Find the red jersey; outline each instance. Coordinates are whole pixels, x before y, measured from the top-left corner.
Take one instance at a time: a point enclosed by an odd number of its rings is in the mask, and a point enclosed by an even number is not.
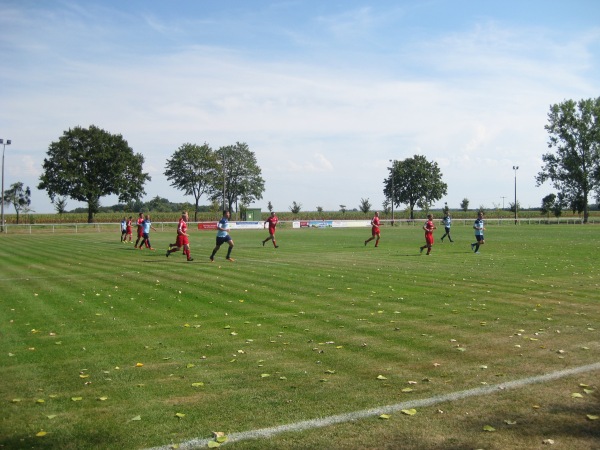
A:
[[[374,216],[371,222],[371,224],[373,228],[378,230],[380,225],[380,220],[378,216]]]
[[[277,216],[271,216],[273,217],[269,217],[266,221],[269,225],[269,230],[270,232],[274,232],[276,227],[278,223],[278,219]]]
[[[433,222],[432,220],[428,220],[424,226],[426,236],[427,234],[431,235],[432,234],[435,227]]]
[[[178,226],[177,233],[179,235],[185,235],[187,232],[187,224],[183,218],[180,218]]]

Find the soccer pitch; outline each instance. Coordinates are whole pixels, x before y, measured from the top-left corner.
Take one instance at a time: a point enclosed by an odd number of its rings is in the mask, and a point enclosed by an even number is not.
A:
[[[443,228],[439,226],[431,256],[418,253],[425,240],[419,226],[383,228],[380,247],[364,246],[371,229],[282,229],[277,232],[279,249],[260,244],[267,231],[234,230],[233,263],[225,260],[226,248],[222,248],[212,264],[208,258],[214,244],[214,232],[191,232],[192,263],[179,253],[164,257],[168,242],[174,242],[174,231],[151,233],[154,252],[119,243],[119,233],[0,235],[1,399],[0,448],[191,448],[217,431],[233,435],[343,415],[350,420],[329,426],[225,443],[226,448],[539,448],[549,439],[566,448],[595,448],[600,432],[597,364],[600,360],[600,257],[597,226],[500,226],[486,225],[486,243],[476,255],[469,249],[474,236],[470,226],[453,226],[453,243],[439,241]],[[352,415],[362,411],[434,398],[443,401],[389,413],[389,417]],[[501,384],[582,367],[593,367],[580,372],[504,390]],[[497,392],[445,401],[445,395],[498,385]]]

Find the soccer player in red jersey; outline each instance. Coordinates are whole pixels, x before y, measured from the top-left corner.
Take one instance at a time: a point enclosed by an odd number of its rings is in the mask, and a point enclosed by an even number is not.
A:
[[[269,233],[269,237],[262,241],[262,245],[264,246],[267,241],[272,240],[274,248],[278,248],[279,247],[276,243],[275,235],[276,227],[278,223],[278,219],[274,212],[271,212],[270,217],[265,221],[263,226],[267,224],[268,222]]]
[[[132,216],[129,216],[129,217],[126,222],[126,239],[128,239],[128,242],[131,243],[132,241]]]
[[[183,247],[183,252],[186,256],[188,261],[194,261],[191,257],[189,241],[189,236],[187,233],[187,222],[189,219],[187,211],[183,211],[180,219],[178,224],[177,233],[176,244],[169,244],[169,248],[166,253],[166,257],[169,257],[170,254],[179,251]]]
[[[375,214],[372,220],[371,219],[372,232],[372,236],[368,240],[364,241],[364,245],[366,246],[368,242],[372,241],[372,240],[376,239],[375,246],[376,247],[378,247],[379,242],[380,238],[380,225],[379,212],[375,212]]]
[[[433,230],[436,228],[433,222],[433,215],[428,213],[427,217],[427,221],[423,227],[425,231],[425,235],[426,245],[420,247],[421,254],[426,247],[428,256],[431,252],[434,241],[433,234]]]
[[[144,216],[142,212],[140,212],[136,223],[137,227],[137,237],[134,248],[138,248],[138,245],[143,238],[143,232],[144,228],[143,224],[144,220]]]

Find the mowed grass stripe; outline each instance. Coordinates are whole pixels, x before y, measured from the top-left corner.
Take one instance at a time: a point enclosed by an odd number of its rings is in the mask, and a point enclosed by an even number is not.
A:
[[[589,229],[565,227],[552,237],[574,243],[555,256],[555,242],[541,237],[546,227],[527,228],[491,227],[489,241],[478,256],[468,251],[471,233],[467,228],[452,235],[457,243],[436,244],[432,257],[418,255],[423,232],[408,227],[385,232],[380,249],[362,245],[369,230],[281,230],[278,234],[279,249],[261,245],[264,231],[239,231],[234,234],[236,263],[225,262],[225,246],[212,264],[207,261],[214,242],[214,233],[193,234],[191,264],[178,254],[165,258],[164,252],[174,233],[153,233],[155,252],[134,250],[132,245],[119,243],[117,235],[103,233],[72,236],[6,236],[12,254],[10,278],[0,279],[0,288],[10,288],[11,295],[0,302],[10,338],[1,344],[6,358],[2,373],[6,380],[26,379],[1,388],[5,399],[22,396],[24,401],[11,406],[2,430],[8,436],[36,443],[28,424],[42,425],[34,398],[44,396],[46,409],[59,412],[68,420],[54,422],[50,446],[67,443],[74,426],[95,431],[74,433],[70,448],[109,448],[115,440],[128,447],[153,446],[169,440],[179,442],[221,428],[229,433],[299,421],[319,415],[333,415],[400,401],[409,379],[419,383],[414,395],[422,398],[509,378],[513,379],[590,361],[592,352],[580,349],[598,340],[590,324],[598,318],[598,308],[591,295],[595,285],[593,255],[582,257],[580,239],[588,239]],[[535,242],[536,251],[515,251],[517,247]],[[27,283],[15,282],[21,271],[33,277]],[[71,395],[83,395],[83,403],[70,402]],[[111,438],[103,441],[101,432],[110,430]],[[201,389],[190,386],[196,380],[205,383]],[[174,417],[175,412],[185,412],[185,421]],[[131,422],[131,418],[141,414],[144,420]],[[94,423],[95,414],[102,418],[100,425]],[[93,400],[108,395],[106,403]]]

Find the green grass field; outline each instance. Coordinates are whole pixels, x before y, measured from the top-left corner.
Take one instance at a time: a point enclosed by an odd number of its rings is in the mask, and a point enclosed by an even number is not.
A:
[[[431,257],[418,254],[424,236],[419,227],[383,228],[380,248],[362,245],[370,229],[282,229],[277,233],[279,249],[260,245],[267,231],[233,230],[235,263],[225,261],[225,247],[212,264],[207,260],[214,243],[214,232],[192,231],[192,263],[179,253],[165,258],[166,245],[174,240],[174,231],[152,233],[153,252],[120,243],[118,233],[0,235],[1,402],[0,448],[104,449],[173,446],[220,431],[226,435],[427,398],[600,362],[600,257],[597,226],[488,226],[481,255],[471,253],[472,228],[459,225],[452,230],[455,243],[440,243],[441,227]],[[544,448],[543,441],[551,438],[559,449],[600,448],[599,374],[597,370],[545,383],[418,409],[414,415],[394,413],[387,419],[374,417],[307,431],[226,444],[226,448],[328,448],[489,449]]]

